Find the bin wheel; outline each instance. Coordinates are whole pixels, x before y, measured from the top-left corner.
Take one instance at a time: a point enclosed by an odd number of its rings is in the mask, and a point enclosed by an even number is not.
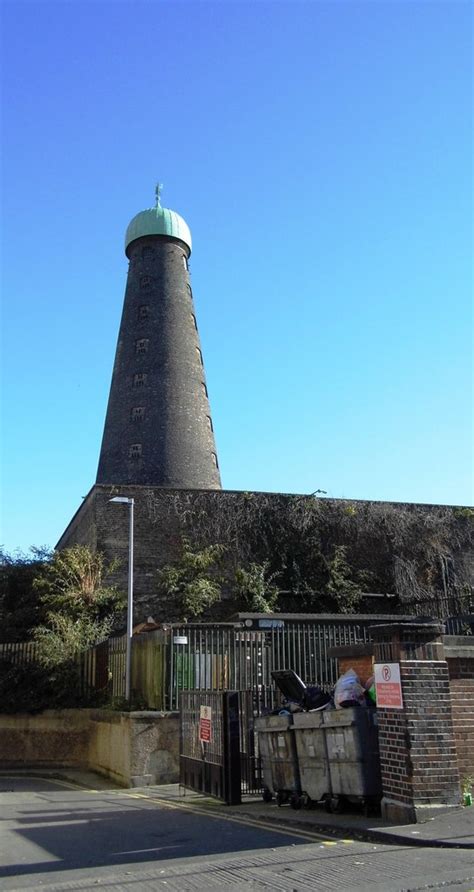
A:
[[[267,788],[265,788],[262,793],[262,798],[264,802],[268,803],[272,801],[273,799],[273,795],[271,791]]]
[[[340,813],[342,809],[342,805],[340,797],[332,797],[329,801],[329,811],[334,814]]]
[[[280,807],[286,802],[288,798],[286,794],[282,791],[277,791],[275,797],[277,805]]]
[[[292,809],[297,810],[301,809],[303,802],[303,798],[300,794],[296,793],[292,793],[290,797],[290,805]]]

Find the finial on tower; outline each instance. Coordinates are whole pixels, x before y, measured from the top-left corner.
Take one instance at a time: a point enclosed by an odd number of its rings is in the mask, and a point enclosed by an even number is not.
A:
[[[156,186],[155,190],[156,200],[156,208],[161,208],[161,204],[160,202],[161,196],[161,192],[163,188],[163,184],[161,183],[157,183]]]

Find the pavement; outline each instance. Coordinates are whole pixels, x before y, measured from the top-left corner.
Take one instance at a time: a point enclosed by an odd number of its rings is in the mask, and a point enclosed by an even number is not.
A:
[[[383,843],[403,845],[463,849],[474,849],[474,806],[454,807],[443,813],[438,813],[424,823],[401,825],[385,822],[380,817],[364,816],[357,805],[347,804],[346,810],[338,814],[330,814],[321,807],[314,806],[310,809],[295,810],[288,805],[278,806],[274,801],[265,804],[260,795],[245,796],[240,806],[228,806],[220,801],[181,787],[177,784],[169,784],[134,788],[128,792],[138,797],[186,809],[188,807],[215,816],[220,812],[234,818],[266,824],[273,823],[293,827],[298,830],[323,833],[336,838],[350,837],[354,839]],[[57,778],[90,790],[124,790],[110,780],[92,772],[75,769],[42,769],[35,771],[14,771],[15,775]],[[2,788],[2,772],[0,772],[0,791]],[[13,773],[4,771],[5,776]]]

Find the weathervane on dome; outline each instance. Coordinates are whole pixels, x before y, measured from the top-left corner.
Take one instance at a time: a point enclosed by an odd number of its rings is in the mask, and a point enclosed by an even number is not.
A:
[[[161,196],[161,192],[163,188],[163,184],[161,183],[157,183],[156,186],[155,190],[156,200],[156,208],[161,208],[161,204],[160,202]]]

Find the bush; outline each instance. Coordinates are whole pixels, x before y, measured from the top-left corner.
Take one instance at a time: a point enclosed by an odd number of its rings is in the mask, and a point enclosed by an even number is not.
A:
[[[36,713],[48,709],[69,708],[99,705],[100,696],[95,692],[83,694],[77,665],[71,662],[62,664],[58,667],[47,668],[35,662],[18,665],[8,660],[0,660],[0,700],[2,712],[8,714],[23,712]]]

